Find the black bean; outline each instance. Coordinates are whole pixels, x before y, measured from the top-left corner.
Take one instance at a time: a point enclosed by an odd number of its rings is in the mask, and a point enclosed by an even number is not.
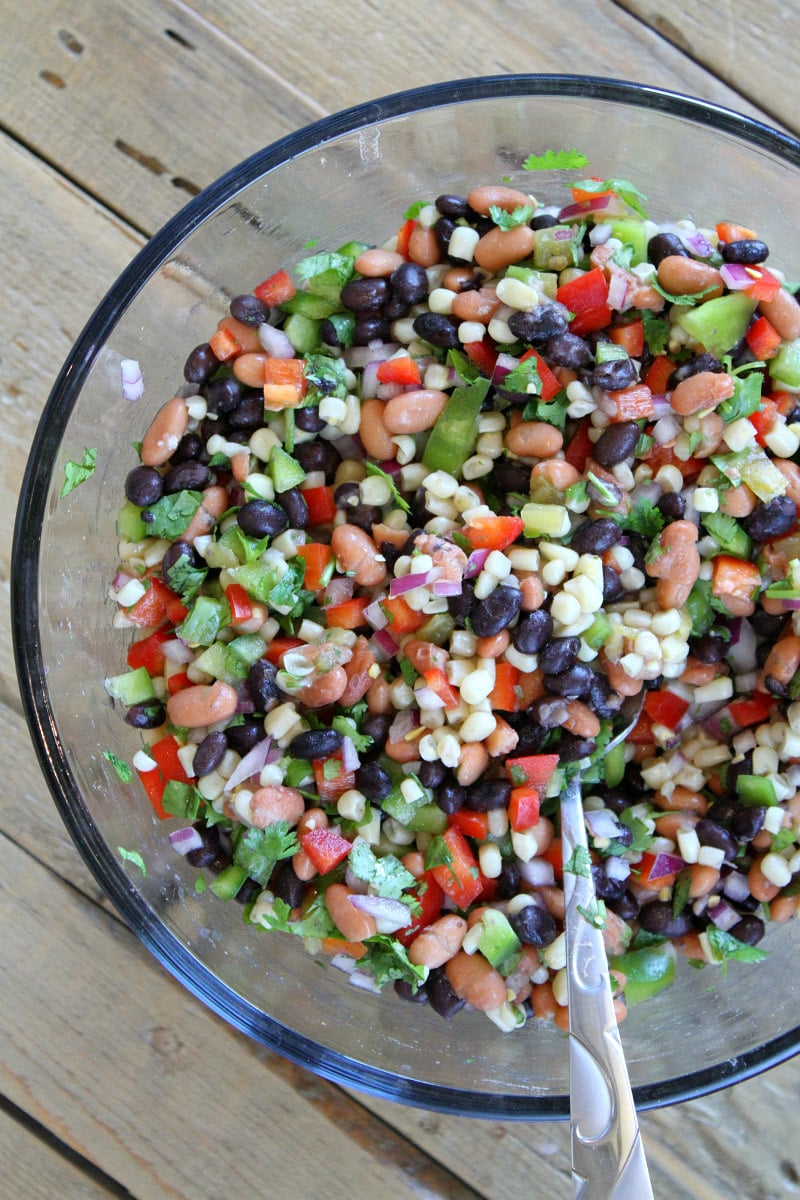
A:
[[[780,495],[768,501],[758,503],[750,514],[742,519],[741,523],[744,530],[753,541],[762,542],[783,536],[793,529],[797,521],[797,507],[788,495]]]
[[[343,306],[357,313],[370,312],[380,308],[387,298],[389,293],[389,284],[386,278],[378,277],[354,279],[343,286],[340,297]]]
[[[487,812],[506,807],[510,799],[511,791],[511,784],[506,780],[493,780],[481,779],[467,789],[466,806],[470,810],[478,812]]]
[[[206,400],[208,412],[217,415],[224,415],[233,411],[240,404],[243,394],[243,384],[233,376],[226,376],[214,380],[204,386],[202,394]]]
[[[550,693],[561,696],[566,699],[578,699],[586,695],[589,691],[594,673],[590,666],[584,663],[577,662],[562,672],[555,674],[545,674],[544,681],[546,687]]]
[[[647,246],[647,256],[649,261],[657,267],[664,258],[675,256],[689,257],[689,254],[678,235],[666,231],[655,235],[649,239]]]
[[[415,1004],[424,1004],[428,1003],[427,984],[419,985],[415,991],[411,983],[404,979],[395,979],[393,986],[393,990],[398,997],[408,1002]]]
[[[253,294],[241,294],[233,299],[230,304],[230,314],[237,320],[246,325],[256,327],[266,322],[269,317],[269,309],[266,304]]]
[[[566,311],[562,305],[553,303],[539,305],[531,311],[515,311],[509,316],[508,325],[515,337],[528,343],[541,342],[567,332],[569,323]]]
[[[568,717],[568,711],[565,699],[554,697],[541,697],[532,702],[529,708],[530,715],[533,722],[544,730],[559,728]],[[518,745],[515,752],[520,753]]]
[[[758,637],[765,638],[771,640],[777,640],[783,628],[786,619],[785,615],[768,613],[758,607],[755,612],[749,619],[751,626]]]
[[[304,432],[316,433],[322,430],[327,423],[320,417],[318,407],[313,405],[295,409],[295,424],[298,429]]]
[[[474,596],[474,583],[470,580],[464,580],[462,584],[462,591],[459,595],[447,597],[448,612],[455,622],[457,626],[464,627],[467,620],[470,619],[477,603]]]
[[[512,631],[511,636],[514,647],[522,654],[538,654],[552,636],[553,628],[553,620],[549,612],[541,608],[524,616]]]
[[[728,642],[720,636],[709,633],[690,640],[691,654],[701,662],[708,665],[719,663],[724,659],[727,651]]]
[[[283,508],[277,504],[266,500],[256,499],[248,502],[241,507],[237,514],[237,522],[244,533],[253,538],[274,537],[283,532],[288,526],[288,518]]]
[[[722,363],[714,356],[708,353],[702,353],[682,364],[673,371],[668,380],[668,389],[674,389],[678,383],[694,375],[703,372],[719,373],[723,371]]]
[[[432,761],[428,762],[422,762],[416,774],[422,786],[433,790],[441,785],[446,776],[446,769],[442,763],[438,761]]]
[[[355,771],[355,785],[371,803],[377,804],[392,792],[392,781],[387,770],[374,760],[373,762],[365,762]]]
[[[204,343],[195,347],[190,353],[185,363],[183,374],[187,382],[195,384],[202,384],[217,370],[220,364],[218,359],[208,343]]]
[[[599,673],[593,673],[588,695],[587,703],[592,710],[602,720],[611,720],[617,715],[622,699],[614,692],[605,676]]]
[[[126,477],[124,488],[126,498],[137,507],[143,507],[156,503],[164,493],[164,480],[157,470],[152,467],[142,465],[132,469]]]
[[[432,228],[437,240],[440,251],[443,256],[447,256],[450,240],[456,228],[456,221],[452,218],[443,214],[434,224]]]
[[[125,721],[134,728],[143,729],[157,728],[164,724],[166,717],[166,711],[164,706],[160,701],[150,700],[137,703],[129,707],[125,715]]]
[[[448,317],[438,313],[426,312],[417,316],[413,322],[413,328],[418,337],[436,347],[447,349],[458,348],[460,344],[456,327]]]
[[[424,269],[416,263],[403,263],[391,274],[388,281],[390,290],[393,295],[408,305],[420,303],[427,298],[429,290],[428,278]]]
[[[727,243],[721,243],[719,247],[723,261],[727,263],[754,264],[764,262],[769,255],[769,249],[765,243],[757,239],[743,239]]]
[[[336,507],[346,511],[357,506],[360,501],[360,489],[358,483],[352,481],[348,481],[338,485],[333,493],[333,497]]]
[[[708,810],[706,815],[708,819],[725,826],[729,825],[735,815],[739,810],[739,805],[737,800],[731,797],[721,797],[716,799]]]
[[[256,394],[245,395],[234,410],[226,416],[229,428],[233,431],[251,431],[262,425],[264,416],[263,395],[255,393]],[[298,413],[306,410],[297,410]]]
[[[342,459],[330,441],[315,441],[301,442],[295,446],[293,457],[306,472],[322,471],[328,479],[332,479]]]
[[[295,873],[291,859],[285,859],[278,864],[270,880],[270,887],[275,896],[293,909],[300,906],[304,898],[306,885]]]
[[[360,752],[361,760],[365,761],[378,756],[383,750],[393,718],[391,714],[369,714],[362,720],[360,729],[363,735],[372,739],[372,744],[364,751]]]
[[[622,535],[620,527],[615,521],[609,518],[599,518],[586,521],[576,529],[571,541],[571,548],[579,554],[590,554],[599,555],[608,550],[619,541]]]
[[[761,806],[742,807],[736,812],[731,821],[731,831],[740,842],[750,842],[762,828],[766,814],[766,808]]]
[[[681,494],[676,492],[668,492],[660,496],[655,505],[658,509],[669,521],[682,519],[685,511],[685,503]]]
[[[626,357],[609,360],[596,365],[593,370],[591,378],[592,384],[609,391],[620,390],[630,386],[638,380],[638,369],[630,358]]]
[[[228,747],[243,757],[266,737],[263,721],[253,717],[245,717],[241,724],[229,726],[225,731]]]
[[[596,896],[605,901],[620,901],[627,891],[627,884],[625,880],[613,879],[608,876],[604,864],[600,863],[592,866],[591,870]]]
[[[763,937],[765,933],[765,924],[761,919],[751,914],[743,917],[729,931],[731,935],[739,941],[751,946],[756,945]]]
[[[644,904],[639,913],[639,924],[647,932],[673,939],[682,936],[690,931],[693,926],[692,913],[690,908],[685,908],[675,917],[672,901],[653,900]]]
[[[510,899],[519,893],[521,882],[521,867],[519,861],[515,858],[502,860],[501,872],[496,881],[496,890],[495,894],[498,899]]]
[[[276,681],[277,668],[265,659],[258,660],[251,666],[247,676],[247,689],[258,711],[265,711],[272,701],[278,698],[282,695]]]
[[[448,1021],[464,1007],[466,1002],[456,994],[443,968],[432,972],[426,984],[429,1003],[436,1013]]]
[[[353,344],[359,346],[367,345],[374,340],[386,340],[389,333],[389,321],[381,314],[361,314],[355,324],[353,334]]]
[[[508,627],[520,611],[522,602],[522,594],[519,588],[515,588],[501,583],[487,598],[477,602],[471,616],[473,631],[477,637],[490,637]]]
[[[580,638],[573,636],[554,638],[544,647],[539,656],[538,666],[547,674],[558,674],[566,670],[577,661],[580,650]]]
[[[533,717],[518,731],[519,740],[514,752],[520,756],[535,754],[542,747],[546,734],[546,729],[540,724],[533,724]]]
[[[174,494],[184,490],[190,490],[201,491],[210,484],[212,477],[208,467],[202,463],[195,460],[189,460],[170,468],[164,477],[164,491],[168,494]]]
[[[530,466],[515,460],[499,458],[495,462],[492,477],[498,488],[504,492],[518,492],[527,496],[529,489],[531,470]]]
[[[596,462],[607,469],[622,463],[634,454],[640,435],[640,431],[636,422],[628,421],[613,424],[606,428],[594,446],[592,455]]]
[[[639,903],[631,892],[627,890],[620,899],[608,901],[608,908],[625,921],[629,921],[636,917],[639,911]]]
[[[324,345],[331,347],[337,347],[344,346],[347,339],[343,340],[337,327],[329,318],[325,318],[319,327],[320,339]]]
[[[343,735],[335,729],[319,729],[305,731],[298,734],[290,741],[287,747],[287,754],[292,757],[310,760],[327,758],[340,749],[343,743]]]
[[[227,736],[221,731],[214,731],[207,734],[197,747],[192,764],[194,773],[198,778],[207,775],[219,766],[228,748]]]
[[[209,868],[218,873],[225,864],[223,860],[225,856],[220,839],[220,831],[218,826],[206,827],[202,821],[196,821],[193,826],[194,830],[199,834],[202,840],[202,846],[189,852],[186,856],[187,862],[195,868]]]
[[[381,521],[382,517],[382,512],[381,507],[359,504],[355,508],[348,510],[347,519],[348,524],[355,525],[371,535],[373,525]]]
[[[737,780],[742,775],[749,775],[753,773],[753,766],[752,751],[748,751],[741,757],[728,763],[725,773],[725,778],[726,792],[733,797],[737,797]]]
[[[550,945],[555,939],[557,935],[557,929],[556,922],[546,908],[536,903],[531,903],[509,916],[509,923],[521,942],[527,945],[542,947]]]
[[[248,904],[256,895],[261,890],[261,886],[255,879],[248,877],[234,897],[235,902],[241,905]]]
[[[303,530],[307,528],[310,520],[308,506],[302,493],[299,488],[295,487],[279,494],[279,503],[286,515],[290,528],[294,529]]]
[[[208,456],[205,451],[204,443],[197,433],[193,432],[184,435],[171,457],[170,462],[174,465],[190,459],[208,460]],[[263,420],[263,401],[261,407],[261,415]]]
[[[467,216],[470,210],[467,198],[452,194],[441,194],[435,201],[435,207],[444,215],[454,218],[463,218]]]
[[[723,826],[715,821],[705,817],[699,821],[694,829],[702,845],[706,845],[723,851],[725,855],[725,860],[730,862],[735,859],[739,849],[739,844],[735,836]]]
[[[613,604],[622,600],[625,594],[625,589],[621,582],[619,573],[611,567],[607,565],[603,565],[603,604]]]
[[[591,756],[597,748],[595,741],[591,739],[579,738],[569,733],[563,732],[559,741],[558,750],[560,760],[564,762],[575,762]]]
[[[532,229],[537,230],[551,228],[559,224],[558,218],[551,214],[546,213],[542,213],[533,217],[529,224]]]
[[[609,788],[603,792],[602,797],[605,807],[612,811],[615,815],[619,815],[636,802],[636,798],[629,795],[625,788],[619,787]]]
[[[575,370],[585,367],[592,362],[592,352],[586,341],[578,335],[570,333],[562,333],[548,340],[545,349],[545,356],[549,362]]]
[[[169,546],[163,557],[161,564],[161,572],[164,580],[170,587],[174,586],[171,579],[171,573],[175,566],[182,558],[186,558],[190,567],[197,568],[201,565],[198,554],[189,543],[179,540]]]
[[[467,790],[453,780],[445,780],[435,792],[435,800],[439,808],[444,812],[449,815],[459,811],[463,808],[467,798]]]

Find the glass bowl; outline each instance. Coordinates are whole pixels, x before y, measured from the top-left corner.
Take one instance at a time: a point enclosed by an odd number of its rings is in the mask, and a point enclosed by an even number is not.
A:
[[[701,223],[727,219],[754,220],[778,262],[797,269],[797,213],[800,143],[740,115],[654,88],[581,77],[510,75],[433,85],[375,101],[320,121],[256,153],[190,202],[140,252],[97,308],[58,377],[35,437],[20,498],[13,557],[13,626],[21,690],[36,750],[62,818],[101,887],[154,956],[197,997],[246,1034],[332,1080],[388,1098],[464,1115],[547,1120],[568,1115],[568,1057],[565,1036],[551,1025],[530,1021],[520,1033],[502,1034],[478,1012],[462,1012],[452,1023],[387,991],[381,998],[348,986],[345,976],[312,960],[297,939],[267,934],[243,923],[240,906],[195,893],[196,873],[175,852],[136,781],[124,786],[101,751],[110,749],[130,762],[141,739],[112,709],[102,681],[124,668],[125,636],[112,627],[114,604],[105,596],[116,567],[115,519],[133,450],[155,409],[175,392],[188,350],[208,337],[232,297],[301,257],[310,238],[326,249],[354,238],[382,242],[412,201],[507,177],[542,197],[563,195],[564,174],[526,175],[519,167],[527,154],[577,146],[590,157],[585,174],[631,179],[649,198],[650,212],[664,219],[690,215]],[[776,1064],[800,1049],[800,920],[767,934],[768,960],[755,967],[735,963],[729,971],[681,969],[672,988],[628,1013],[622,1032],[637,1104],[644,1108],[698,1096]],[[61,500],[65,461],[80,458],[84,447],[97,447],[97,468],[91,479]],[[141,362],[146,394],[137,404],[122,399],[120,360]],[[121,859],[119,846],[142,853],[148,875]]]

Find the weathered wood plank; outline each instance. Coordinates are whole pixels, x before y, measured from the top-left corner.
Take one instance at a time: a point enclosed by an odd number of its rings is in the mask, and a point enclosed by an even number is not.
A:
[[[740,0],[724,0],[714,6],[713,14],[689,0],[677,0],[666,8],[650,0],[615,0],[619,5],[741,94],[763,109],[775,123],[781,123],[797,134],[800,129],[800,80],[792,50],[800,24],[800,15],[795,3],[779,3],[773,0],[755,6]]]
[[[4,1109],[0,1113],[0,1161],[2,1165],[2,1187],[7,1197],[24,1197],[28,1200],[52,1200],[53,1195],[62,1200],[119,1200],[120,1192],[115,1188],[107,1187],[84,1171],[51,1144]]]

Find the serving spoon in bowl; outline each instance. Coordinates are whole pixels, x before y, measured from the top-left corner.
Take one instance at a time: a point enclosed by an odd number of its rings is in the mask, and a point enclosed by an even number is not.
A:
[[[574,1200],[653,1200],[653,1193],[615,1013],[602,931],[588,919],[596,909],[596,896],[591,871],[581,789],[580,771],[573,776],[560,796],[562,845],[566,914],[565,919],[569,1016],[571,1153]],[[607,753],[626,738],[638,720],[644,697],[644,693],[625,700],[616,719],[614,736],[605,749]]]

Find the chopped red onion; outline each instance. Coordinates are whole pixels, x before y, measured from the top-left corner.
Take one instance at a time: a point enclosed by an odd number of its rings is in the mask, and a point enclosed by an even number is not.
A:
[[[123,359],[120,364],[123,396],[126,400],[133,401],[140,399],[144,392],[142,375],[139,363],[135,360]]]
[[[385,628],[388,623],[388,618],[379,600],[374,600],[365,609],[363,614],[365,619],[374,630],[380,630]]]
[[[418,709],[407,709],[398,711],[388,732],[388,740],[392,742],[397,742],[401,740],[410,732],[419,725],[419,713]]]
[[[387,401],[403,393],[408,390],[408,386],[402,383],[396,382],[379,382],[375,393],[379,399]],[[418,384],[413,386],[418,389]]]
[[[561,221],[608,209],[618,199],[611,193],[602,195],[568,205],[559,211],[557,219]]]
[[[433,584],[433,593],[435,596],[446,597],[460,595],[463,590],[463,584],[461,580],[436,580]]]
[[[267,736],[243,757],[225,783],[223,792],[228,793],[239,784],[253,776],[259,774],[268,761],[273,739]]]
[[[725,877],[722,884],[722,890],[726,897],[734,903],[741,903],[747,900],[750,895],[750,886],[747,876],[735,870],[731,870]]]
[[[520,872],[522,879],[533,886],[553,886],[555,880],[554,869],[551,863],[540,857],[535,857],[520,865]]]
[[[385,473],[391,475],[397,475],[402,469],[401,464],[395,459],[381,461],[379,465],[380,469]]]
[[[571,240],[574,232],[570,229],[554,229],[552,236],[554,241],[566,241]]]
[[[598,810],[586,810],[585,815],[585,823],[593,838],[605,838],[612,840],[618,837],[620,830],[620,824],[614,814],[609,809],[600,809]]]
[[[361,765],[359,757],[352,739],[348,736],[344,736],[342,743],[342,748],[341,752],[342,756],[342,767],[345,772],[355,772]]]
[[[653,406],[653,417],[657,420],[663,417],[676,416],[670,402],[669,396],[665,394],[653,394],[651,398]]]
[[[748,271],[746,265],[739,263],[723,263],[719,269],[722,280],[730,290],[743,290],[752,286],[755,281],[753,277]]]
[[[186,642],[179,638],[173,638],[161,644],[161,650],[167,660],[176,664],[186,664],[194,660],[194,653]]]
[[[389,593],[391,597],[401,595],[418,587],[425,586],[428,581],[428,573],[423,572],[408,575],[392,579],[390,583]]]
[[[491,377],[491,382],[493,386],[497,386],[502,383],[505,378],[515,367],[519,365],[519,358],[505,352],[501,352],[498,356]]]
[[[374,398],[378,396],[378,390],[380,385],[377,374],[380,361],[372,360],[365,365],[362,375],[362,384],[361,391],[362,399]]]
[[[741,730],[741,726],[730,717],[728,705],[723,705],[714,712],[706,716],[700,723],[703,730],[715,740],[725,744],[733,736]]]
[[[708,908],[708,914],[716,927],[726,932],[730,930],[740,919],[740,914],[729,904],[724,900],[722,900],[712,908]]]
[[[437,709],[445,707],[445,702],[433,689],[427,686],[424,686],[415,690],[415,697],[420,708],[431,709]]]
[[[378,931],[384,933],[392,933],[411,924],[413,919],[410,908],[399,900],[368,894],[363,895],[352,895],[347,898],[353,907],[374,917],[378,923]]]
[[[679,856],[662,851],[656,854],[650,874],[650,880],[655,881],[670,874],[674,874],[682,870],[686,865],[685,861]]]
[[[354,972],[356,960],[350,955],[344,953],[340,953],[333,956],[330,961],[332,966],[350,975]]]
[[[334,576],[326,586],[324,596],[323,607],[334,606],[345,602],[352,598],[355,585],[353,577],[349,576]]]
[[[615,272],[611,277],[609,283],[607,302],[609,308],[622,312],[627,306],[627,301],[629,290],[629,285],[624,276]]]
[[[128,573],[121,570],[116,573],[112,583],[112,591],[119,592],[129,582],[130,582],[136,577]]]
[[[183,856],[187,855],[190,851],[201,849],[203,845],[203,840],[201,835],[192,825],[169,833],[169,839],[172,846],[177,852]]]
[[[485,549],[478,549],[472,551],[469,557],[464,578],[472,578],[478,575],[482,569],[491,550]]]
[[[687,234],[680,234],[684,244],[694,255],[700,258],[709,258],[714,252],[713,248],[703,233],[699,229]]]
[[[352,985],[364,990],[379,994],[381,990],[373,976],[368,973],[355,968],[349,976],[349,981]]]
[[[296,354],[295,349],[285,332],[267,323],[262,323],[258,328],[258,338],[263,348],[270,357],[279,358],[294,358]]]
[[[397,653],[399,646],[397,642],[387,627],[380,630],[376,630],[370,640],[372,646],[380,651],[382,655],[386,656],[384,660],[392,658]]]

